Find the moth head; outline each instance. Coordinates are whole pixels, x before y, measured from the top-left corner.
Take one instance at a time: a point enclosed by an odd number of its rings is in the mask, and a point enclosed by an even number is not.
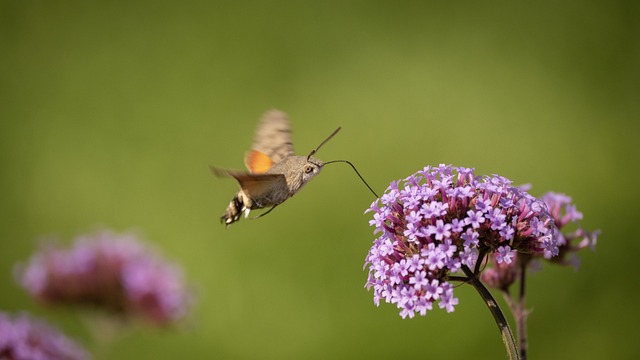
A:
[[[321,160],[311,156],[306,157],[306,161],[302,168],[302,182],[304,183],[308,182],[312,178],[319,174],[324,164]]]
[[[308,156],[292,157],[291,161],[295,162],[294,169],[299,170],[295,176],[288,180],[288,183],[294,188],[298,189],[314,177],[319,174],[324,164],[321,160],[314,157],[318,150],[336,134],[341,129],[338,128],[315,149],[310,152]]]

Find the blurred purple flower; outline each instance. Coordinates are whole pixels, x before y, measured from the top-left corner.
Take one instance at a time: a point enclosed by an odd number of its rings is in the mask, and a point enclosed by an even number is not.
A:
[[[15,360],[31,360],[35,359],[64,360],[73,360],[88,359],[89,357],[85,350],[54,328],[42,321],[35,319],[24,313],[20,313],[13,318],[8,314],[0,312],[0,359]]]
[[[517,279],[518,273],[518,269],[516,266],[516,261],[511,261],[510,263],[504,262],[498,262],[494,259],[499,255],[495,254],[495,256],[491,256],[488,258],[492,266],[487,266],[481,275],[481,281],[489,287],[499,289],[507,292],[509,288]]]
[[[579,266],[580,262],[576,252],[580,250],[588,247],[595,252],[595,246],[601,230],[589,231],[584,230],[577,222],[583,218],[583,213],[578,212],[570,197],[564,194],[552,192],[548,192],[542,196],[542,200],[547,205],[556,225],[561,231],[558,241],[559,251],[559,256],[551,259],[552,262],[565,265],[571,265],[577,270]],[[572,228],[576,230],[567,229],[571,224],[575,224]]]
[[[178,266],[168,263],[148,247],[144,245],[133,235],[118,235],[107,231],[95,234],[79,236],[70,249],[61,249],[49,245],[32,256],[26,265],[18,265],[16,275],[19,282],[32,296],[43,303],[57,305],[94,305],[125,316],[138,316],[157,324],[168,324],[184,316],[191,302],[191,297],[186,288],[181,270]]]
[[[571,230],[566,229],[572,224],[576,224],[583,216],[571,202],[571,198],[564,194],[549,192],[542,196],[541,200],[545,203],[559,231],[558,236],[558,256],[548,259],[551,263],[573,266],[577,271],[579,264],[579,259],[576,252],[587,247],[594,250],[600,230],[588,232],[578,225]],[[494,260],[499,260],[501,254],[496,253],[492,259],[493,265],[485,270],[480,279],[490,287],[507,290],[512,283],[516,281],[520,270],[517,267],[517,261],[500,264]],[[540,256],[536,254],[519,254],[517,257],[522,266],[537,268],[541,267],[539,262]]]
[[[512,186],[510,180],[496,175],[485,177],[475,175],[473,169],[441,165],[437,167],[427,167],[400,182],[392,182],[381,199],[376,200],[367,211],[375,212],[370,224],[376,227],[374,234],[380,234],[370,250],[365,262],[370,268],[366,287],[374,290],[374,304],[379,305],[380,300],[396,304],[402,317],[412,317],[417,313],[423,315],[432,308],[435,301],[448,312],[452,312],[459,300],[453,296],[453,286],[447,281],[449,275],[458,271],[462,265],[473,267],[480,255],[497,253],[499,263],[513,262],[514,253],[537,254],[548,259],[558,254],[558,230],[545,204],[521,189]]]

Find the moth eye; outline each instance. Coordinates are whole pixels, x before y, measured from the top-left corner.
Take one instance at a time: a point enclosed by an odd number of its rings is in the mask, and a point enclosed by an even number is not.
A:
[[[314,169],[310,166],[306,166],[304,171],[306,172],[304,173],[308,173],[307,174],[312,172],[313,170]]]

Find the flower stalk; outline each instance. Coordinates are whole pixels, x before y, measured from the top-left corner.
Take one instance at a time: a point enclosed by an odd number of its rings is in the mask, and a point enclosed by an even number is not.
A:
[[[510,309],[515,316],[517,324],[518,329],[518,333],[520,345],[520,356],[522,360],[526,360],[527,356],[527,352],[528,344],[527,339],[526,322],[529,312],[526,308],[525,297],[525,288],[526,270],[527,266],[526,262],[521,262],[520,277],[519,296],[518,307],[515,309]]]
[[[473,286],[485,302],[493,317],[498,327],[504,344],[510,360],[522,360],[518,351],[514,337],[507,321],[498,305],[498,304],[491,294],[478,278],[465,264],[461,267],[466,276],[467,274],[467,282]]]

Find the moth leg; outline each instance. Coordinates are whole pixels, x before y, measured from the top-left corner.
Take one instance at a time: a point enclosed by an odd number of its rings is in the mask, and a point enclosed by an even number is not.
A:
[[[250,220],[254,220],[259,218],[269,213],[277,206],[279,205],[277,204],[273,206],[270,209],[263,213],[255,217],[251,218],[250,219]]]

